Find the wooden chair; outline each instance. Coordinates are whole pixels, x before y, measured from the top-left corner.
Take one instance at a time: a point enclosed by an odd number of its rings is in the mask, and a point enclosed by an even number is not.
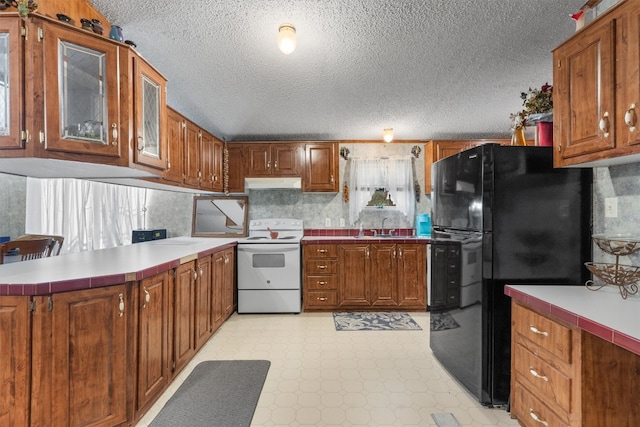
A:
[[[19,257],[20,261],[22,261],[47,257],[51,249],[52,239],[53,238],[47,237],[46,238],[34,239],[14,240],[0,244],[0,264],[4,263],[5,254],[10,251],[17,249],[17,254]]]
[[[35,239],[50,238],[52,239],[47,257],[51,256],[55,256],[59,255],[64,241],[64,236],[49,235],[31,234],[27,234],[19,237],[14,240],[30,240]]]

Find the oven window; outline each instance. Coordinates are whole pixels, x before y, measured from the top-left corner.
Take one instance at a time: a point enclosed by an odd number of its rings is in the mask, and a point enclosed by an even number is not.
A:
[[[285,254],[277,253],[279,254],[253,254],[252,259],[252,266],[255,268],[285,268]]]

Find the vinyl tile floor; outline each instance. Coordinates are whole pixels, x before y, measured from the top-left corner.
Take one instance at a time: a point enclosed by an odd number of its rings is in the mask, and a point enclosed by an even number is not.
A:
[[[421,327],[423,331],[335,331],[332,313],[274,314],[265,315],[233,314],[207,343],[135,427],[146,427],[197,364],[206,360],[270,360],[271,364],[251,425],[257,427],[312,426],[316,427],[397,426],[437,426],[430,414],[439,413],[452,413],[460,426],[518,426],[504,409],[483,407],[450,376],[433,356],[429,347],[429,312],[411,312],[411,316]]]

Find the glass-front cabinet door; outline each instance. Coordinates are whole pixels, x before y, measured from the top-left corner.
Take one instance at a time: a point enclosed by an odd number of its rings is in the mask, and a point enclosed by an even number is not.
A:
[[[117,44],[96,37],[43,22],[46,128],[43,142],[46,150],[106,156],[120,157],[123,149],[119,139],[120,122],[119,117],[118,50]]]
[[[23,67],[22,38],[20,34],[22,20],[13,18],[7,19],[0,18],[0,149],[14,149],[23,148],[22,125],[24,114],[22,101]]]
[[[135,129],[135,162],[141,164],[160,169],[168,168],[166,139],[164,135],[166,124],[166,80],[152,67],[139,57],[133,57],[135,85],[134,89],[135,107],[134,113]]]

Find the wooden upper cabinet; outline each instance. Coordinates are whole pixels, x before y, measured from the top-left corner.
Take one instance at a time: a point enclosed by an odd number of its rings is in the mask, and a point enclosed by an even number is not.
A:
[[[8,87],[12,90],[3,90],[0,94],[0,102],[3,106],[4,113],[0,119],[0,149],[19,149],[23,147],[23,139],[21,132],[24,128],[24,119],[23,92],[24,76],[23,39],[20,34],[22,19],[15,18],[0,18],[0,82],[4,88]]]
[[[185,137],[185,131],[186,125],[184,117],[173,109],[167,108],[167,124],[166,128],[167,150],[167,160],[166,167],[163,174],[163,179],[177,183],[182,183],[183,179],[183,160]]]
[[[425,186],[424,190],[425,194],[430,194],[432,189],[431,174],[432,164],[437,161],[458,153],[476,145],[474,142],[465,140],[460,141],[456,140],[450,140],[436,141],[432,140],[427,142],[424,146],[424,159],[425,172],[424,176],[425,182]]]
[[[302,153],[300,143],[285,143],[263,142],[261,143],[248,143],[244,144],[246,157],[246,176],[252,177],[269,176],[301,176],[300,168]]]
[[[41,20],[39,24],[43,35],[42,72],[45,80],[44,93],[46,112],[46,129],[43,142],[45,150],[121,158],[126,152],[126,139],[121,140],[119,93],[119,48],[117,44],[103,37],[87,32],[82,32],[72,27]]]
[[[325,142],[323,143],[307,143],[305,146],[305,169],[303,183],[303,192],[339,192],[338,142]]]
[[[222,167],[223,159],[223,143],[208,132],[202,130],[201,149],[201,168],[202,172],[200,184],[200,188],[212,191],[222,191],[223,187]]]
[[[201,165],[200,152],[202,132],[195,124],[185,119],[185,133],[183,162],[183,183],[189,186],[195,187],[199,187],[201,176]]]
[[[571,165],[600,166],[635,161],[640,157],[640,139],[638,126],[640,98],[640,78],[638,74],[640,63],[639,31],[640,7],[636,2],[628,1],[620,3],[554,50],[554,144],[555,148],[554,165],[558,167]]]
[[[432,189],[431,172],[433,163],[437,161],[456,154],[479,145],[490,143],[496,143],[502,145],[510,145],[511,139],[480,139],[478,140],[432,140],[427,142],[424,146],[425,186],[424,190],[425,194],[430,194]],[[527,146],[535,145],[535,140],[527,140]]]
[[[132,74],[133,78],[134,132],[132,136],[134,159],[136,163],[159,169],[166,169],[168,160],[167,141],[165,136],[167,115],[166,108],[166,79],[150,65],[131,50],[129,54],[131,55],[133,66]]]
[[[228,174],[226,186],[229,192],[244,192],[244,187],[245,183],[244,180],[246,172],[245,171],[246,165],[245,154],[245,144],[233,143],[227,143],[228,157]]]

